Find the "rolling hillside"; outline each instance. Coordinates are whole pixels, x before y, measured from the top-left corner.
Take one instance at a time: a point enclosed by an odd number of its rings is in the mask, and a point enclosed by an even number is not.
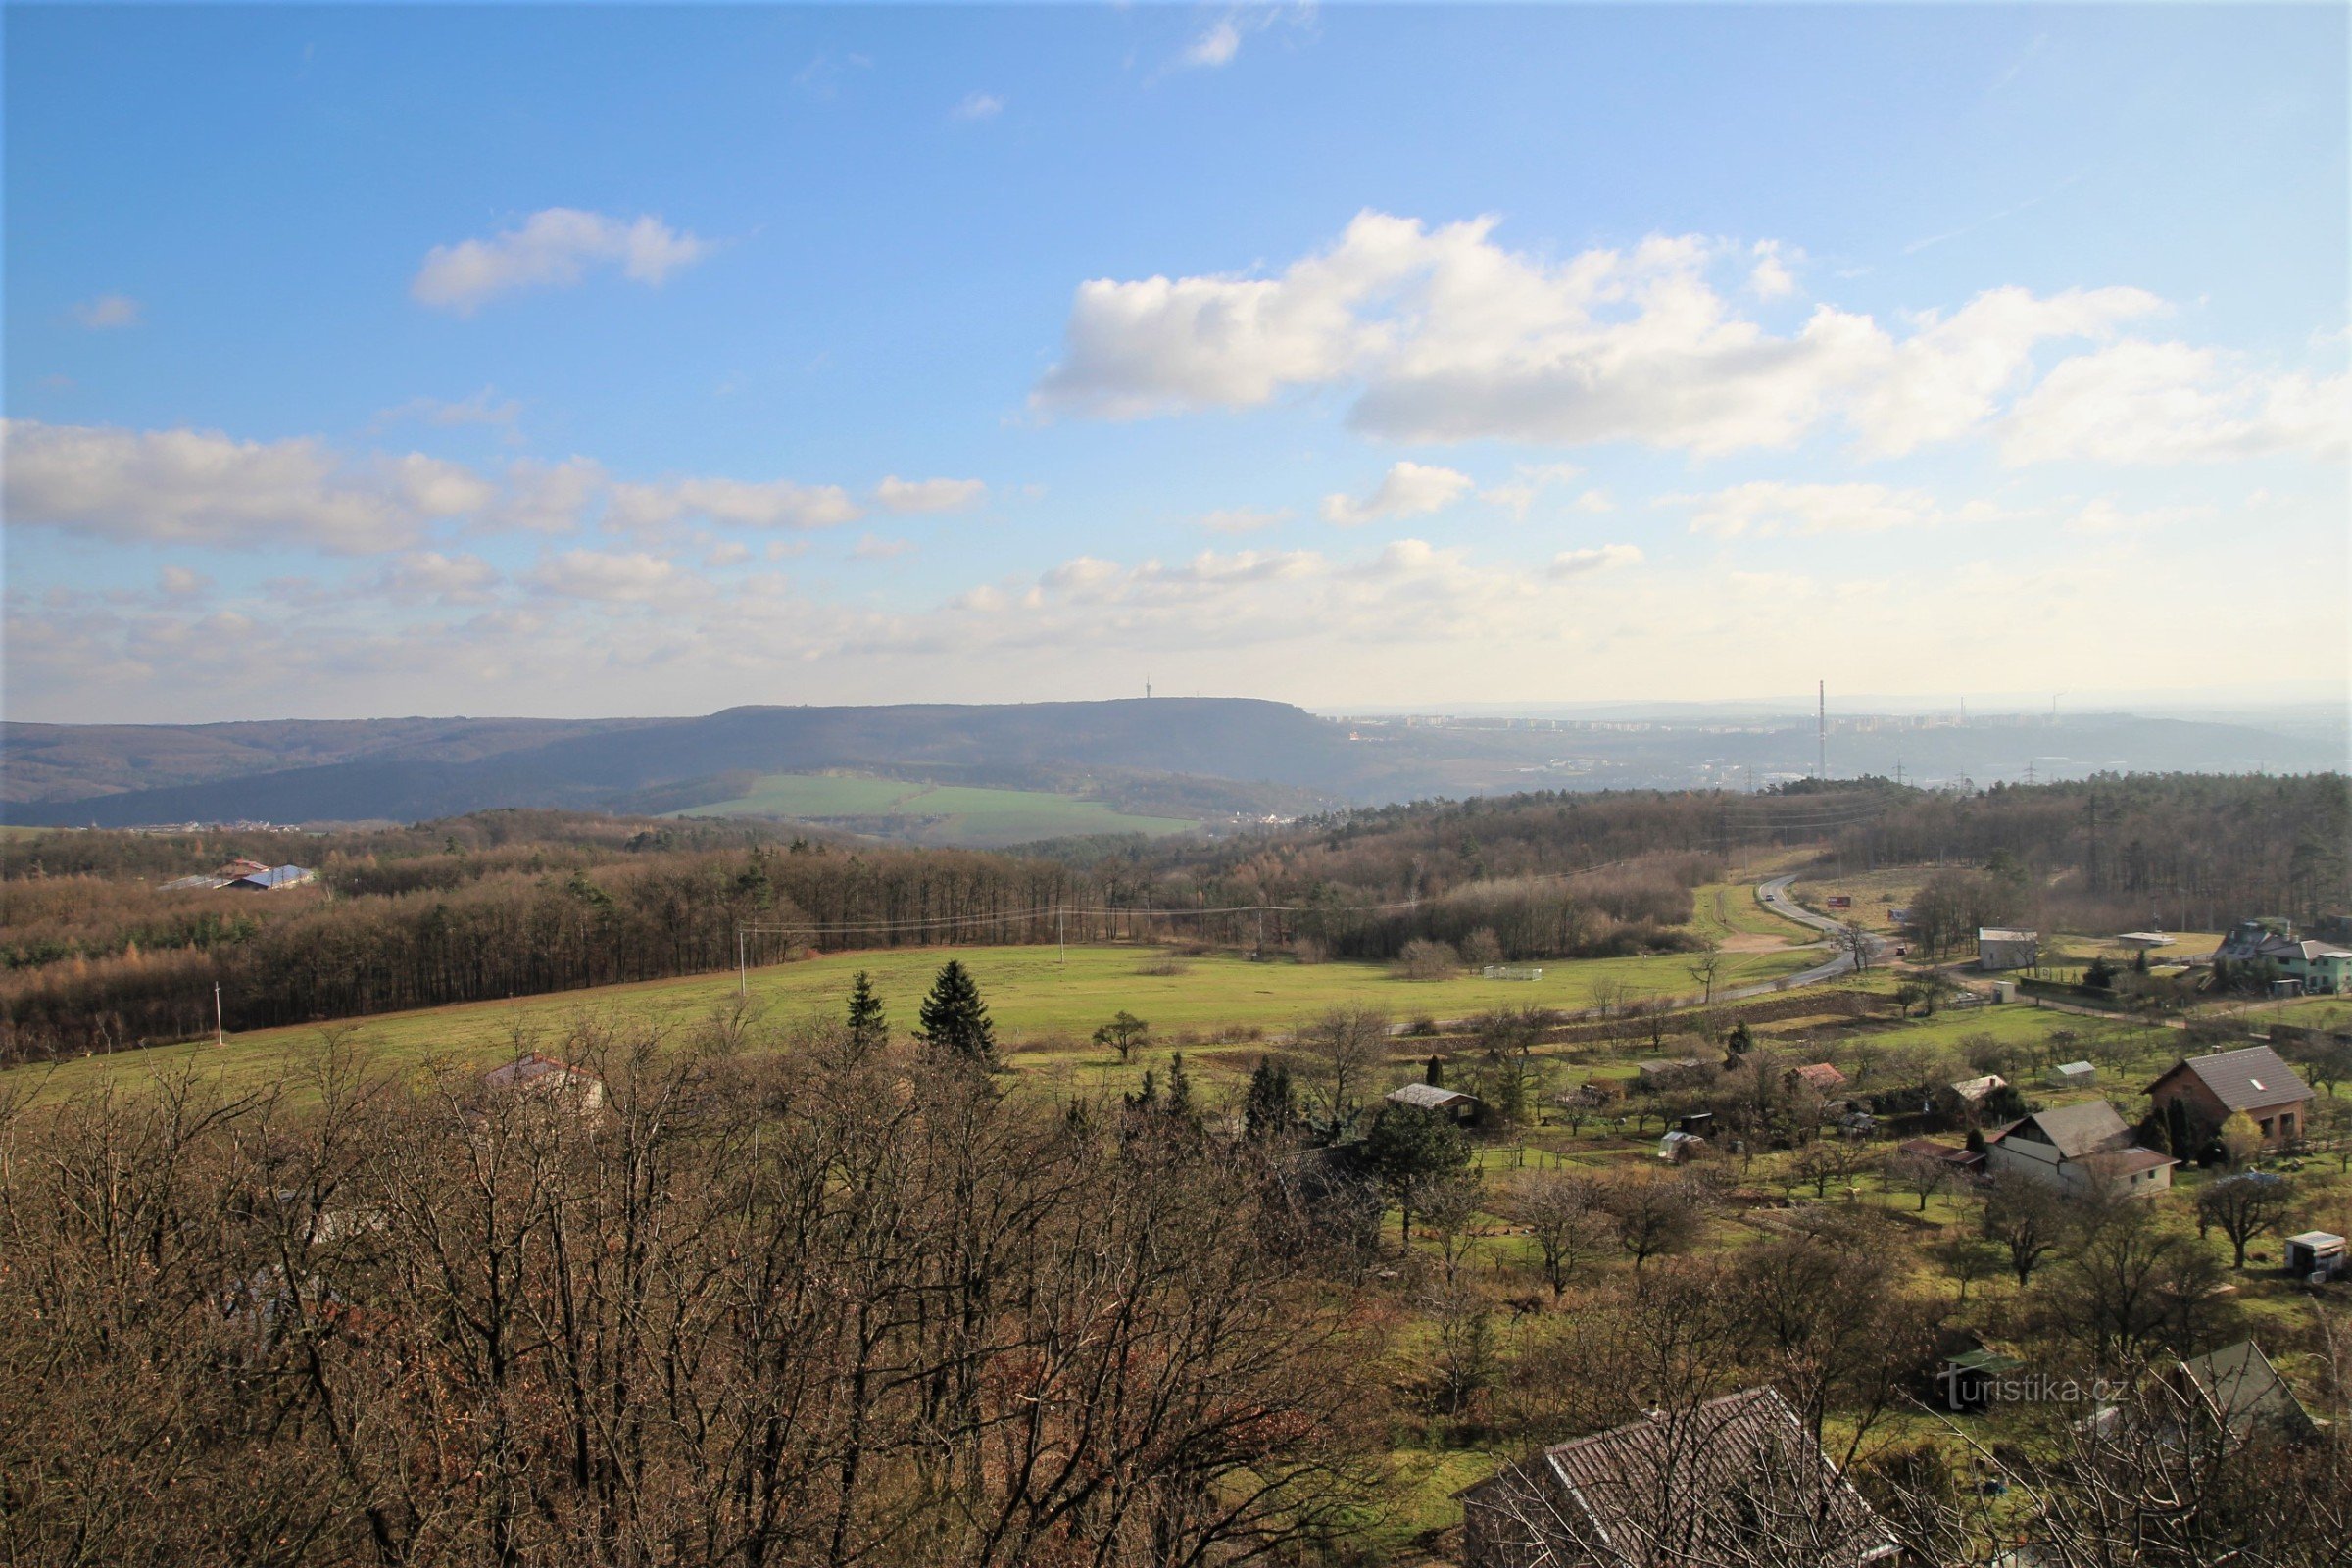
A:
[[[193,820],[404,821],[502,807],[607,808],[662,788],[671,811],[738,795],[742,776],[845,769],[890,772],[938,783],[1079,795],[1104,775],[1175,775],[1348,795],[1364,782],[1364,759],[1340,727],[1284,704],[1233,699],[1161,699],[988,707],[742,708],[701,717],[555,725],[533,734],[528,720],[445,720],[422,734],[394,721],[372,738],[345,726],[282,724],[271,737],[207,733],[264,726],[132,727],[9,726],[9,820],[35,824],[123,826]],[[1210,789],[1196,814],[1250,808],[1248,794],[1228,806]],[[191,780],[184,773],[238,767],[241,771]],[[172,781],[141,787],[157,773]]]

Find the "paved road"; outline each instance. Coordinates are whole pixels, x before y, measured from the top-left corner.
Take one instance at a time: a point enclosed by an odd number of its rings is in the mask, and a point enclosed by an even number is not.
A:
[[[1776,980],[1736,988],[1718,994],[1717,1001],[1740,1000],[1819,983],[1856,970],[1854,956],[1840,946],[1832,960]],[[1792,874],[1774,878],[1758,885],[1758,902],[1771,911],[1838,939],[1844,930],[1838,921],[1817,913],[1796,903],[1788,891],[1794,878]],[[1875,960],[1886,952],[1890,944],[1873,935],[1869,940],[1870,956]]]
[[[1839,947],[1832,959],[1797,972],[1767,981],[1718,990],[1713,999],[1718,1004],[1767,996],[1827,981],[1855,970],[1853,954]],[[1794,879],[1793,874],[1767,880],[1756,889],[1759,902],[1777,913],[1828,934],[1842,933],[1841,924],[1805,908],[1788,896],[1788,889]],[[1591,1021],[1606,1016],[1598,1008],[1582,1008],[1560,1014],[1565,1021]],[[1701,995],[1658,999],[1675,1007],[1700,1004]],[[1872,959],[1879,959],[1889,950],[1890,944],[1875,936],[1870,939]],[[1469,1019],[1439,1020],[1440,1027],[1450,1028],[1469,1024]],[[1401,1034],[1406,1024],[1392,1025],[1392,1034]]]

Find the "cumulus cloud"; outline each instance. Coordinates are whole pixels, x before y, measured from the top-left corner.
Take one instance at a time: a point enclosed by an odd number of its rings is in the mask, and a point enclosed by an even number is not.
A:
[[[492,590],[502,581],[502,574],[484,559],[470,554],[449,555],[434,551],[405,553],[384,564],[373,580],[374,591],[400,601],[438,601],[453,604],[488,603]]]
[[[1004,100],[1000,96],[975,90],[958,102],[951,112],[951,118],[965,122],[976,122],[995,118],[1004,109]]]
[[[886,538],[868,534],[860,538],[850,554],[857,560],[890,560],[913,554],[916,547],[908,540]]]
[[[1557,578],[1579,576],[1615,567],[1637,564],[1643,560],[1643,554],[1637,546],[1619,543],[1566,551],[1555,555],[1547,569],[1550,576]]]
[[[167,565],[159,572],[158,591],[168,599],[184,599],[200,595],[212,586],[212,579],[204,573],[184,566]]]
[[[1555,262],[1501,247],[1492,216],[1439,226],[1367,210],[1331,245],[1265,278],[1236,274],[1087,280],[1074,296],[1061,358],[1039,382],[1032,400],[1039,409],[1116,418],[1265,404],[1293,390],[1354,387],[1349,422],[1370,435],[1398,440],[1508,439],[1557,445],[1627,441],[1708,454],[1793,444],[1833,417],[1847,422],[1867,453],[1891,456],[1980,428],[2032,372],[2035,351],[2051,341],[2100,339],[2163,304],[2136,288],[2072,290],[2044,298],[2015,287],[1990,290],[1947,316],[1928,312],[1892,330],[1871,317],[1821,304],[1791,332],[1775,334],[1741,314],[1715,282],[1722,267],[1744,259],[1748,288],[1767,299],[1793,291],[1783,249],[1771,244],[1739,252],[1698,237],[1653,237],[1628,249],[1597,248]]]
[[[499,294],[529,287],[564,287],[579,283],[592,267],[615,267],[630,280],[658,287],[671,273],[701,259],[710,249],[705,241],[648,215],[629,220],[576,209],[551,208],[533,214],[519,225],[485,239],[468,239],[429,250],[410,288],[418,302],[466,316]]]
[[[943,513],[963,510],[978,504],[985,499],[987,487],[983,480],[943,478],[906,480],[888,475],[875,487],[874,502],[884,510],[904,514]]]
[[[5,499],[10,525],[43,526],[121,540],[202,543],[235,549],[284,542],[346,553],[403,547],[434,519],[470,512],[489,501],[493,489],[460,466],[416,455],[368,461],[348,460],[316,440],[239,441],[218,432],[184,430],[142,431],[12,420],[0,425],[6,453]]]
[[[1755,480],[1704,495],[1661,497],[1660,505],[1686,505],[1694,508],[1690,530],[1719,537],[1796,535],[1877,531],[1932,525],[1953,518],[1979,521],[1992,514],[1991,508],[1976,503],[1948,514],[1931,495],[1915,489],[1894,489],[1875,483],[1793,483]]]
[[[1912,336],[1892,348],[1874,375],[1859,388],[1848,413],[1867,454],[1891,457],[1960,436],[1982,425],[2032,371],[2035,348],[2048,339],[2101,338],[2129,319],[2161,313],[2164,303],[2144,291],[2129,288],[2067,291],[2043,298],[2016,286],[1988,290],[1946,318],[1930,312],[1917,318]]]
[[[647,553],[611,553],[574,549],[543,559],[527,578],[531,587],[556,597],[607,604],[638,603],[661,598],[689,581],[669,561]]]
[[[93,330],[121,329],[139,324],[143,316],[143,307],[139,301],[122,294],[108,293],[71,306],[73,318],[83,326]]]
[[[2106,463],[2161,465],[2290,455],[2340,459],[2352,445],[2352,378],[2262,374],[2231,356],[2176,342],[2126,340],[2061,363],[2016,405],[2003,429],[2002,456],[2011,465],[2078,459]]]
[[[554,465],[524,459],[509,466],[506,494],[493,519],[500,525],[531,532],[563,533],[580,526],[590,509],[598,503],[608,482],[602,466],[591,460],[575,457]]]
[[[863,513],[840,485],[809,486],[787,481],[751,482],[713,478],[688,478],[656,483],[614,483],[611,488],[607,519],[616,529],[633,532],[656,530],[690,516],[720,523],[752,527],[804,530],[823,528],[857,520]]]
[[[1796,290],[1795,278],[1783,257],[1783,247],[1776,241],[1760,241],[1753,248],[1754,261],[1748,281],[1749,290],[1760,298],[1769,300],[1787,297]]]
[[[1446,508],[1476,487],[1469,475],[1455,470],[1407,461],[1395,464],[1372,492],[1360,498],[1343,494],[1328,495],[1320,506],[1324,520],[1340,526],[1353,526],[1379,519],[1396,519],[1434,513]]]

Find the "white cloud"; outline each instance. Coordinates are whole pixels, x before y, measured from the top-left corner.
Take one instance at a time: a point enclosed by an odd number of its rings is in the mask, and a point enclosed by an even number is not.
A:
[[[1980,429],[2031,374],[2036,350],[2049,342],[2109,336],[2120,322],[2162,310],[2162,302],[2135,288],[2076,289],[2045,297],[2016,287],[1988,290],[1947,317],[1926,312],[1895,333],[1871,317],[1821,304],[1791,334],[1775,334],[1742,315],[1712,280],[1726,263],[1744,261],[1747,287],[1768,298],[1792,290],[1784,248],[1770,242],[1740,252],[1698,237],[1652,237],[1629,249],[1591,249],[1556,263],[1496,245],[1493,217],[1436,226],[1367,210],[1328,248],[1297,260],[1274,277],[1220,275],[1085,281],[1073,299],[1062,357],[1037,384],[1037,408],[1120,418],[1205,409],[1257,407],[1298,389],[1354,387],[1349,422],[1366,433],[1395,440],[1504,439],[1558,445],[1628,441],[1709,454],[1793,444],[1833,418],[1848,422],[1868,454],[1894,455]]]
[[[1546,488],[1577,478],[1583,470],[1570,464],[1519,465],[1512,480],[1504,484],[1490,486],[1478,492],[1481,499],[1510,510],[1516,518],[1523,520],[1533,504]]]
[[[577,284],[591,266],[615,266],[631,280],[658,287],[670,273],[699,260],[710,249],[706,242],[648,215],[629,220],[574,209],[553,208],[534,213],[520,225],[486,239],[471,239],[431,249],[412,283],[411,292],[420,303],[467,315],[498,294],[528,287],[563,287]]]
[[[1954,439],[1981,425],[2032,371],[2034,350],[2047,339],[2101,338],[2126,320],[2162,312],[2163,302],[2138,289],[2071,290],[2043,298],[2016,286],[1985,291],[1946,319],[1930,313],[1916,319],[1914,333],[1899,345],[1892,345],[1867,385],[1859,390],[1848,413],[1867,453],[1878,456],[1903,456],[1927,444]]]
[[[1551,577],[1562,578],[1583,575],[1615,567],[1639,564],[1643,559],[1643,553],[1636,546],[1619,543],[1596,547],[1569,550],[1555,555],[1547,569]]]
[[[461,466],[416,455],[353,464],[316,440],[238,441],[220,433],[186,430],[141,431],[11,420],[0,425],[6,452],[5,509],[11,525],[46,526],[121,540],[190,542],[234,548],[288,542],[335,552],[364,552],[404,546],[436,518],[462,514],[487,502],[491,488]]]
[[[1239,54],[1241,35],[1233,18],[1220,20],[1194,37],[1183,52],[1182,62],[1191,67],[1215,69],[1227,65]]]
[[[2092,536],[2131,538],[2188,523],[2211,523],[2220,515],[2216,508],[2206,505],[2159,506],[2128,512],[2108,497],[2091,500],[2064,521],[2068,531]],[[2247,500],[2247,511],[2258,511],[2265,501],[2259,494]]]
[[[486,603],[492,598],[490,591],[502,581],[501,572],[480,557],[468,554],[452,556],[433,551],[406,553],[383,564],[373,582],[374,591],[401,601],[432,600],[453,604]]]
[[[514,463],[507,471],[507,495],[493,517],[499,525],[533,532],[558,533],[570,531],[582,524],[586,514],[602,497],[607,481],[602,466],[589,459],[576,457],[552,465],[526,460]]]
[[[496,400],[494,388],[485,386],[467,398],[452,401],[420,396],[379,413],[370,428],[379,428],[409,418],[442,428],[478,425],[514,429],[520,407],[514,400]]]
[[[1690,530],[1722,537],[1794,535],[1798,536],[1920,527],[1951,520],[1982,520],[1993,514],[1991,508],[1976,503],[1947,514],[1933,497],[1919,490],[1898,490],[1873,483],[1790,483],[1753,480],[1707,495],[1663,497],[1658,504],[1693,506]]]
[[[1207,531],[1228,534],[1237,534],[1265,530],[1290,520],[1295,514],[1289,509],[1261,509],[1242,507],[1213,510],[1200,518],[1200,525]]]
[[[662,528],[690,515],[720,523],[762,528],[818,529],[857,520],[863,513],[840,485],[806,486],[788,481],[752,482],[712,478],[691,478],[655,483],[616,483],[612,486],[607,520],[621,531],[639,532]]]
[[[71,306],[72,315],[82,326],[94,330],[120,329],[139,324],[143,316],[143,307],[139,301],[125,295],[109,293]]]
[[[2078,459],[2107,463],[2162,465],[2265,457],[2282,454],[2340,459],[2352,444],[2352,378],[2258,373],[2229,355],[2184,344],[2127,340],[2061,363],[2016,405],[2003,429],[2002,458],[2013,465]]]
[[[893,475],[885,477],[875,488],[874,501],[884,510],[896,513],[941,513],[962,510],[978,504],[985,499],[987,487],[983,480],[939,478],[921,480],[905,480]]]
[[[1615,504],[1605,491],[1597,488],[1591,488],[1581,493],[1573,504],[1577,511],[1588,514],[1605,514],[1615,510]]]
[[[1760,241],[1753,247],[1754,263],[1748,278],[1748,289],[1758,297],[1766,300],[1784,298],[1795,292],[1796,280],[1783,257],[1783,247],[1777,241]]]
[[[557,597],[606,604],[639,603],[660,598],[688,581],[669,561],[645,553],[609,553],[575,549],[544,559],[529,575],[530,586]]]
[[[1378,519],[1397,519],[1439,512],[1475,489],[1475,482],[1466,474],[1451,469],[1405,461],[1395,464],[1371,493],[1359,499],[1342,493],[1325,497],[1320,511],[1324,520],[1340,526],[1352,526]]]
[[[199,595],[212,586],[212,579],[202,572],[180,565],[166,565],[159,574],[158,591],[168,599],[184,599]]]
[[[902,539],[893,539],[867,534],[860,539],[851,552],[852,558],[858,560],[890,560],[911,555],[916,548],[912,542]]]
[[[951,118],[965,122],[975,122],[992,119],[1002,113],[1006,104],[1001,96],[974,90],[951,110]]]

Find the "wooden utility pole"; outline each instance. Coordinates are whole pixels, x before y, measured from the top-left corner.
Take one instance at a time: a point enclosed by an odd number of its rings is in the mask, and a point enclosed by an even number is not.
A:
[[[224,1045],[224,1033],[221,998],[221,986],[217,980],[214,987],[216,1005],[216,1040],[217,1046]]]

